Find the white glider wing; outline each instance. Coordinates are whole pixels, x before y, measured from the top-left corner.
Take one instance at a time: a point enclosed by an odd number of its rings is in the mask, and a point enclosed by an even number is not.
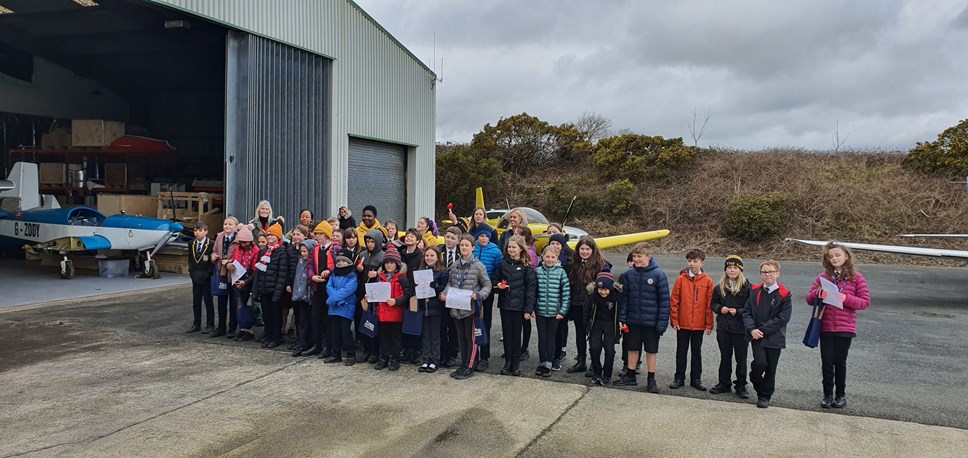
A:
[[[968,238],[968,234],[902,234],[901,237],[914,238]]]
[[[884,245],[856,243],[848,243],[836,242],[839,244],[855,250],[871,251],[897,254],[921,256],[937,257],[963,260],[968,259],[968,251],[962,250],[940,249],[916,247]],[[804,240],[788,238],[785,240],[808,246],[822,247],[828,243],[827,241]]]

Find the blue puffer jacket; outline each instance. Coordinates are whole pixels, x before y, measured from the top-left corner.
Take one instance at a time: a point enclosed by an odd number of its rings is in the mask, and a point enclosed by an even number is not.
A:
[[[494,283],[496,267],[503,257],[500,248],[494,243],[489,243],[484,246],[477,245],[474,252],[474,256],[483,264],[490,280]]]
[[[653,257],[645,268],[633,268],[620,275],[617,282],[623,285],[621,294],[619,298],[619,321],[627,324],[645,327],[651,327],[661,334],[665,332],[669,324],[670,316],[670,289],[666,275],[659,267]]]
[[[328,311],[328,315],[337,316],[351,320],[353,320],[356,308],[356,303],[357,277],[353,266],[349,266],[347,270],[341,273],[341,270],[347,268],[337,268],[334,274],[329,280],[326,285],[326,290],[328,294],[328,298],[326,302],[329,307]]]

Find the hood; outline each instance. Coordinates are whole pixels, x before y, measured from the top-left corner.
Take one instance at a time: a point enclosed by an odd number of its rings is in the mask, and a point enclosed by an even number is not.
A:
[[[306,246],[311,253],[318,243],[315,240],[309,239],[306,240],[300,243],[300,246]]]
[[[370,229],[366,234],[364,238],[368,237],[374,239],[378,251],[382,251],[383,247],[386,242],[386,239],[382,230],[378,229]]]

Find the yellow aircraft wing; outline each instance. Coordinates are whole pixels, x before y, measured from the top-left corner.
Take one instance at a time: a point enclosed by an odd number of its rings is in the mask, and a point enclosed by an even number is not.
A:
[[[670,231],[666,229],[620,235],[601,237],[593,237],[600,250],[617,247],[636,244],[637,243],[662,238],[669,235]],[[577,242],[577,241],[569,242],[569,246],[574,249]]]

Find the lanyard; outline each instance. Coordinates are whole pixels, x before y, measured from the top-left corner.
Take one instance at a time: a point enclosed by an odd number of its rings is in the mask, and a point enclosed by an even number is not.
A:
[[[473,264],[474,260],[473,258],[465,264],[462,258],[459,262],[457,270],[458,286],[460,289],[464,289],[464,282],[467,276],[470,266]]]

